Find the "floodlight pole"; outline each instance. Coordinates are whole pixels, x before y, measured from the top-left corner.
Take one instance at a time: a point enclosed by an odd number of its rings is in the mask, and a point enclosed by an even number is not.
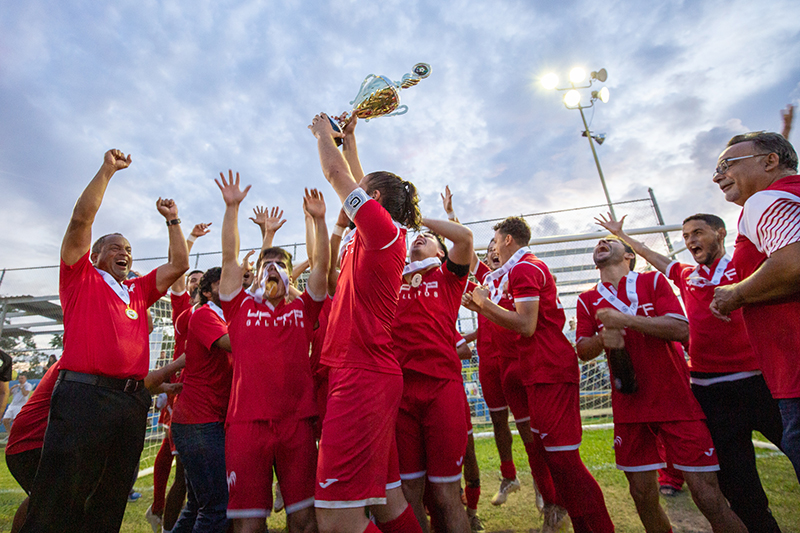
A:
[[[610,213],[612,219],[616,221],[617,220],[613,206],[605,181],[597,153],[594,144],[591,133],[588,126],[583,109],[584,106],[578,106],[584,126],[585,135],[589,142],[599,175]]]

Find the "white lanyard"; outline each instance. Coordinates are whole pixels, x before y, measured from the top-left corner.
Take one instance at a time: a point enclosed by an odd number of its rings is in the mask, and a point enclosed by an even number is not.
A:
[[[415,261],[408,264],[404,267],[403,274],[404,276],[410,274],[426,269],[433,266],[437,267],[442,265],[441,260],[437,257],[431,257],[419,261]]]
[[[609,289],[605,287],[602,281],[597,285],[597,290],[601,295],[605,299],[621,312],[631,316],[636,316],[638,309],[638,295],[636,292],[636,282],[639,274],[635,272],[630,272],[626,277],[626,294],[631,304],[627,305],[623,304]]]
[[[507,284],[508,278],[508,274],[513,267],[521,260],[523,256],[532,252],[528,247],[518,249],[509,260],[499,268],[487,275],[484,279],[484,284],[488,285],[490,289],[490,298],[495,304],[499,303],[502,297],[502,288]]]
[[[224,314],[222,309],[212,301],[208,301],[207,303],[208,307],[218,315],[223,322],[225,322],[225,319]]]
[[[261,278],[259,281],[258,288],[254,291],[247,291],[259,303],[264,303],[265,285],[268,275],[269,262],[263,266]],[[289,280],[287,272],[285,269],[275,265],[275,267],[284,285],[286,293],[288,294],[289,288]]]
[[[104,280],[124,303],[129,306],[130,304],[130,296],[128,287],[121,284],[109,273],[96,267],[94,267]]]
[[[720,259],[713,276],[711,280],[709,280],[701,276],[700,271],[701,265],[697,266],[692,273],[688,276],[687,281],[690,284],[699,287],[718,286],[731,259],[729,255],[726,255]]]

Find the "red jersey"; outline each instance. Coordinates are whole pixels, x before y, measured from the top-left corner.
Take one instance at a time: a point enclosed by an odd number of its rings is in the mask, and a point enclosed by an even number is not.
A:
[[[149,341],[147,309],[163,295],[156,287],[156,269],[143,277],[125,280],[120,286],[110,275],[95,268],[91,263],[88,252],[72,266],[67,265],[61,260],[60,267],[59,293],[64,316],[64,348],[61,364],[61,369],[122,379],[143,379],[149,371]]]
[[[233,380],[227,420],[228,424],[264,420],[275,420],[291,417],[306,418],[318,415],[315,400],[309,356],[309,349],[314,326],[325,301],[314,301],[306,290],[289,304],[282,300],[275,308],[267,301],[260,303],[249,293],[239,289],[228,301],[222,301],[223,310],[229,322],[229,329],[233,358]]]
[[[657,338],[629,329],[625,329],[625,347],[631,358],[639,389],[634,394],[623,394],[612,389],[612,403],[614,422],[621,423],[659,422],[685,420],[697,420],[705,418],[690,388],[688,367],[680,343]],[[654,271],[638,274],[633,272],[622,278],[618,288],[609,283],[601,284],[624,305],[629,306],[637,299],[636,316],[655,317],[667,316],[686,321],[679,302],[665,277],[659,272]],[[599,309],[615,307],[598,290],[596,286],[578,297],[576,339],[588,338],[599,332],[601,326],[594,317]],[[635,276],[634,298],[629,298],[627,280],[631,275]]]
[[[788,245],[800,241],[800,176],[789,176],[776,181],[765,189],[756,193],[746,201],[739,222],[739,234],[736,241],[733,261],[740,279],[744,280],[754,273],[771,254]],[[787,297],[763,303],[744,305],[743,315],[749,338],[769,389],[775,398],[800,398],[800,366],[796,357],[800,350],[800,292]]]
[[[437,268],[433,268],[422,274],[422,282],[416,287],[404,282],[400,287],[399,300],[392,330],[395,355],[405,375],[416,373],[439,379],[461,381],[461,361],[457,353],[454,341],[454,331],[463,292],[466,285],[467,276],[458,276],[450,271],[447,263]]]
[[[484,320],[479,323],[479,335],[482,335],[480,328],[486,325],[485,332],[491,340],[492,352],[497,356],[510,359],[519,359],[519,353],[515,346],[519,334],[496,324],[479,314]],[[489,277],[493,272],[480,261],[477,267],[476,278],[483,284],[488,286],[491,292],[492,301],[503,308],[515,312],[513,299],[507,289],[508,283],[507,275],[493,279]]]
[[[355,215],[356,235],[347,245],[342,257],[337,289],[329,320],[329,326],[335,334],[326,336],[321,359],[322,364],[336,368],[357,368],[392,374],[402,374],[394,355],[391,329],[394,318],[406,255],[405,230],[393,221],[388,212],[375,200],[368,200],[362,204]]]
[[[42,448],[44,437],[48,423],[49,412],[52,393],[61,367],[60,359],[45,374],[16,417],[9,433],[6,448],[6,455],[11,455],[31,450]]]
[[[193,303],[188,291],[185,290],[179,294],[175,293],[170,290],[169,292],[171,305],[172,308],[171,319],[174,325],[178,317],[186,310],[192,307]]]
[[[325,299],[324,303],[317,320],[317,325],[312,334],[310,362],[312,374],[317,375],[327,375],[327,367],[320,363],[321,356],[327,331],[330,313],[332,307],[333,299],[328,295]]]
[[[497,345],[493,340],[493,330],[498,327],[487,318],[478,313],[477,318],[476,348],[479,357],[485,360],[500,356],[501,351]],[[474,275],[482,284],[486,276],[492,272],[483,262],[478,261]],[[475,288],[475,284],[470,282],[466,290],[471,291]]]
[[[186,343],[186,365],[183,371],[183,387],[173,406],[172,422],[180,424],[196,424],[225,421],[231,388],[232,369],[228,352],[214,345],[216,341],[228,333],[225,320],[210,306],[210,302],[195,310],[189,321]]]
[[[700,265],[693,266],[674,261],[667,266],[666,275],[679,288],[688,318],[690,330],[689,353],[690,359],[689,366],[692,371],[708,373],[730,373],[755,371],[759,368],[747,335],[741,310],[734,311],[730,316],[731,322],[726,322],[715,317],[711,312],[709,306],[713,299],[715,287],[729,285],[739,281],[733,264],[729,262],[730,258],[726,256],[715,261],[710,266]]]

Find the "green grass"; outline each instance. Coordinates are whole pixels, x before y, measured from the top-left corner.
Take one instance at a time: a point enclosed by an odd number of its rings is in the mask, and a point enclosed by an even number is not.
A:
[[[523,446],[515,435],[514,458],[523,487],[521,491],[510,496],[508,502],[502,507],[492,507],[490,500],[499,483],[499,461],[493,439],[487,438],[476,440],[476,451],[481,469],[482,493],[479,510],[487,532],[537,532],[542,520],[535,509],[532,482]],[[611,430],[585,431],[580,455],[602,487],[608,508],[617,531],[621,533],[644,531],[628,492],[627,482],[623,474],[614,467],[613,434]],[[789,460],[780,453],[757,449],[758,466],[762,481],[770,501],[772,511],[784,533],[800,533],[800,487]],[[694,505],[688,492],[684,491],[674,498],[660,498],[673,524],[674,533],[711,532],[710,527]],[[128,504],[122,530],[128,533],[149,533],[151,529],[144,518],[144,512],[153,500],[152,476],[145,476],[136,483],[136,489],[144,495],[138,502]],[[3,465],[0,469],[0,530],[8,531],[17,506],[24,498],[24,494]],[[285,526],[285,512],[269,518],[268,524],[271,530],[281,531]]]

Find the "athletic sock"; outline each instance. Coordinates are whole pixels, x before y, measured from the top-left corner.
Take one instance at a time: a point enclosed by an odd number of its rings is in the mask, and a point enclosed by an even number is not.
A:
[[[545,458],[546,453],[542,444],[537,435],[534,435],[534,439],[530,442],[525,443],[525,447],[532,475],[538,489],[545,503],[555,503],[560,504],[551,473]]]
[[[169,444],[165,437],[156,457],[153,468],[153,481],[154,491],[151,512],[156,515],[161,516],[164,510],[165,496],[173,458]]]
[[[512,459],[508,461],[501,461],[500,469],[502,477],[506,479],[516,479],[517,475],[516,468]]]
[[[559,496],[563,502],[562,506],[566,508],[574,525],[576,517],[587,527],[584,531],[591,531],[595,533],[613,533],[614,527],[607,510],[602,492],[596,481],[581,460],[578,450],[554,452],[545,452],[548,465]]]
[[[478,504],[480,495],[480,485],[476,486],[471,486],[468,484],[465,488],[465,493],[467,501],[467,508],[472,509],[477,509]]]
[[[407,505],[404,511],[395,519],[388,522],[377,524],[377,528],[383,533],[422,533],[422,529],[410,505]],[[372,531],[368,528],[365,533]]]

